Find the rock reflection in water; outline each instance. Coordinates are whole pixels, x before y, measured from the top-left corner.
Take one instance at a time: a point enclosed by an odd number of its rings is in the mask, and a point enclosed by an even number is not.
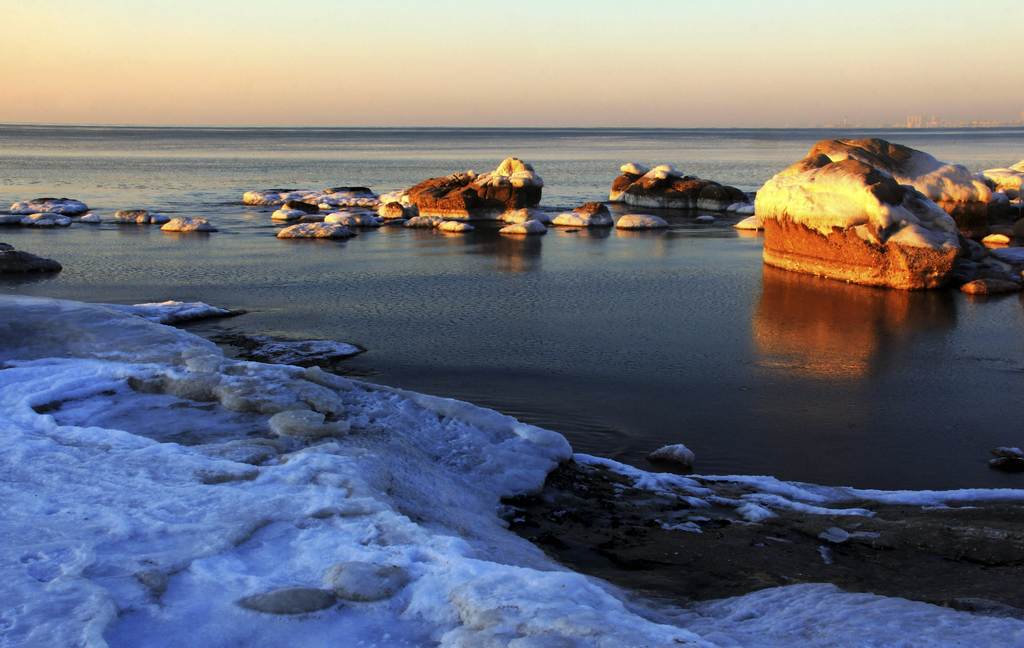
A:
[[[956,323],[955,303],[950,295],[942,291],[917,292],[871,288],[799,274],[765,266],[763,270],[762,292],[752,319],[752,330],[759,366],[818,379],[849,380],[867,376],[878,370],[915,334],[926,330],[951,329]]]

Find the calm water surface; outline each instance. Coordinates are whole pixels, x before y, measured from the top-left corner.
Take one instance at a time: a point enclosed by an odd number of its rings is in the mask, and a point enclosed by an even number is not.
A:
[[[664,443],[683,441],[697,452],[700,471],[767,474],[822,483],[890,487],[1024,486],[1024,477],[995,473],[985,466],[991,446],[1024,444],[1018,394],[1024,382],[1024,308],[1016,296],[981,301],[950,292],[900,293],[857,287],[762,268],[760,238],[732,231],[730,219],[698,226],[693,213],[671,215],[667,233],[551,232],[545,237],[514,241],[485,228],[465,236],[386,227],[345,242],[278,241],[267,210],[239,205],[243,190],[276,186],[310,187],[365,183],[382,192],[462,168],[489,169],[508,154],[530,160],[545,179],[544,205],[554,209],[602,198],[623,161],[672,162],[685,171],[752,190],[823,137],[879,135],[979,169],[1007,165],[1024,157],[1024,130],[855,132],[819,131],[185,129],[0,127],[0,205],[45,194],[82,198],[101,214],[136,206],[210,218],[222,231],[213,235],[174,235],[141,226],[76,225],[60,232],[5,228],[0,239],[62,261],[66,269],[54,279],[0,283],[1,291],[93,301],[199,300],[252,311],[247,316],[200,327],[354,341],[370,350],[347,365],[375,381],[476,402],[566,434],[577,450],[609,456],[645,467],[644,454]]]

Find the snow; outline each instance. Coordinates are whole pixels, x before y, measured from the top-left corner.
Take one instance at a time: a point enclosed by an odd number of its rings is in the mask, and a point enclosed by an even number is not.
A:
[[[215,232],[218,230],[209,223],[207,219],[199,217],[175,217],[162,225],[161,230],[168,232]]]
[[[629,162],[620,166],[620,172],[623,174],[644,176],[649,170],[647,167],[634,162]]]
[[[75,216],[87,212],[88,208],[85,203],[74,199],[66,198],[37,198],[32,200],[15,202],[9,208],[10,214],[27,215],[38,213],[52,213],[67,216]]]
[[[1016,198],[1020,197],[1021,188],[1024,183],[1024,160],[1011,167],[1007,168],[988,169],[980,173],[981,179],[987,181],[993,185],[996,191],[1003,192],[1010,198]]]
[[[511,235],[541,235],[546,234],[547,230],[544,224],[536,220],[528,220],[523,222],[512,224],[502,227],[499,231],[500,234]]]
[[[509,210],[502,213],[500,217],[500,221],[510,224],[515,224],[524,223],[528,221],[536,221],[545,225],[551,222],[551,217],[548,212],[539,209],[527,208],[520,208],[522,209]]]
[[[344,225],[329,223],[301,223],[286,227],[279,231],[276,236],[283,239],[300,238],[313,238],[346,239],[355,236],[354,232]]]
[[[503,160],[494,171],[476,176],[473,183],[482,186],[500,186],[509,185],[513,187],[520,188],[529,186],[544,187],[543,179],[538,175],[530,164],[514,157],[510,157]]]
[[[72,222],[70,218],[56,213],[45,212],[43,213],[35,213],[24,217],[20,219],[20,225],[28,227],[46,228],[55,227],[68,227]]]
[[[1006,246],[1011,242],[1011,238],[1005,234],[999,233],[994,233],[986,236],[980,241],[987,246]]]
[[[668,223],[662,218],[657,216],[646,214],[627,214],[622,216],[615,222],[616,229],[633,230],[660,229],[668,227]]]
[[[106,306],[0,295],[0,494],[0,592],[8,604],[0,616],[3,640],[11,645],[331,645],[406,646],[746,646],[898,645],[908,640],[926,645],[1012,645],[1024,642],[1024,623],[817,585],[786,586],[684,608],[652,607],[612,586],[558,566],[534,545],[508,531],[498,515],[501,497],[537,491],[554,465],[572,453],[562,436],[466,403],[377,386],[311,369],[231,360],[202,338]],[[827,500],[828,488],[766,481],[757,485]],[[695,479],[630,471],[637,476],[707,494]],[[176,441],[159,437],[173,421]],[[74,322],[74,336],[52,322]]]

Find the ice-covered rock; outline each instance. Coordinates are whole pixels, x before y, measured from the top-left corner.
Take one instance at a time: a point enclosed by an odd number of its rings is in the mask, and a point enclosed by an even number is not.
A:
[[[26,201],[16,202],[11,205],[9,210],[11,214],[28,215],[39,213],[51,213],[66,216],[75,216],[86,213],[88,209],[86,204],[78,200],[67,198],[36,198]]]
[[[349,601],[368,602],[378,601],[392,596],[409,582],[408,572],[399,565],[378,564],[360,561],[349,561],[332,566],[325,575],[324,579],[326,587],[333,591],[338,598]]]
[[[114,213],[113,220],[118,223],[151,224],[163,224],[170,221],[170,217],[166,215],[149,211],[144,209],[132,209],[128,210],[119,210]]]
[[[934,288],[943,285],[948,279],[959,250],[959,241],[956,224],[946,212],[911,186],[899,183],[886,171],[853,158],[834,161],[823,153],[814,153],[775,175],[757,193],[756,212],[765,229],[764,262],[772,266],[863,284],[908,289]]]
[[[72,222],[71,218],[55,213],[36,213],[21,218],[19,223],[23,226],[41,228],[64,227],[70,226]]]
[[[162,231],[171,232],[214,232],[218,231],[207,219],[200,217],[174,217],[160,227]]]
[[[16,250],[11,245],[0,243],[0,274],[41,273],[47,273],[58,272],[62,270],[61,264],[57,261],[37,256],[27,252]]]
[[[606,205],[599,202],[588,202],[572,210],[558,215],[551,221],[552,225],[563,227],[609,227],[614,224],[611,214]]]
[[[1021,188],[1024,183],[1024,160],[1008,168],[989,169],[981,172],[981,179],[995,191],[1004,193],[1009,198],[1015,200],[1021,198]]]
[[[351,227],[378,227],[382,225],[382,220],[369,212],[361,211],[340,211],[328,214],[324,216],[324,223],[333,223],[345,225]]]
[[[662,218],[654,215],[646,214],[627,214],[622,216],[616,221],[615,226],[617,229],[634,230],[662,229],[668,227],[668,223]]]
[[[432,229],[445,222],[444,218],[437,216],[415,216],[404,222],[404,227],[411,228],[427,228]]]
[[[386,203],[382,203],[377,212],[379,217],[385,220],[394,220],[406,218],[406,210],[400,202],[392,200]]]
[[[282,205],[282,209],[289,210],[295,210],[300,211],[306,214],[315,214],[320,211],[320,207],[316,204],[302,200],[286,200]]]
[[[691,176],[685,176],[669,164],[658,165],[648,170],[644,167],[630,163],[620,167],[621,174],[613,180],[609,198],[610,202],[621,202],[634,207],[644,207],[682,209],[705,209],[714,211],[737,210],[750,202],[746,194],[737,188]]]
[[[764,229],[759,219],[755,216],[750,216],[745,218],[733,225],[734,229],[743,230],[756,231]]]
[[[679,443],[664,446],[650,453],[647,458],[653,462],[661,462],[674,464],[687,469],[693,467],[695,460],[695,454],[686,445]]]
[[[241,357],[260,362],[304,366],[330,363],[359,354],[364,350],[356,345],[337,341],[316,339],[306,340],[292,340],[259,335],[248,335],[228,334],[215,338],[219,342],[223,341],[241,349]]]
[[[307,212],[301,210],[281,208],[273,212],[270,219],[277,221],[295,221],[300,220],[305,216]]]
[[[499,231],[500,234],[511,235],[539,235],[546,234],[547,230],[546,226],[542,223],[536,220],[529,220],[519,223],[515,223],[502,227]]]
[[[168,325],[174,325],[206,319],[238,316],[246,311],[220,308],[203,302],[185,302],[169,300],[162,302],[153,302],[130,305],[110,304],[104,305],[108,309],[142,318],[148,321]]]
[[[347,239],[355,236],[354,231],[343,225],[331,223],[300,223],[283,228],[278,232],[276,236],[283,239],[307,238]]]
[[[343,186],[320,190],[298,189],[272,189],[248,191],[243,194],[242,202],[247,205],[258,206],[281,206],[291,201],[300,202],[309,207],[314,212],[320,209],[330,210],[345,207],[363,207],[376,209],[379,204],[377,196],[368,187],[352,186]],[[307,209],[300,205],[295,205],[290,208]]]
[[[464,233],[472,231],[475,229],[473,225],[462,221],[450,220],[445,220],[437,225],[436,228],[439,231],[453,233]]]
[[[467,220],[474,219],[497,219],[503,211],[534,206],[541,201],[543,181],[530,164],[516,158],[505,158],[494,171],[479,175],[471,171],[428,179],[408,189],[408,200],[423,216],[441,216],[447,219]]]
[[[1011,242],[1011,237],[1002,233],[994,233],[986,236],[981,241],[983,245],[992,247],[1001,246],[1008,246]]]
[[[343,420],[327,421],[324,413],[318,411],[299,409],[280,412],[270,417],[268,423],[271,431],[280,436],[318,438],[341,435],[349,432],[350,428],[349,423]]]
[[[95,213],[90,212],[85,214],[78,218],[78,222],[88,224],[98,224],[102,223],[102,219],[99,215]]]
[[[551,217],[549,213],[540,209],[526,208],[509,210],[501,214],[500,219],[503,223],[512,224],[524,223],[533,220],[545,225],[551,223]]]

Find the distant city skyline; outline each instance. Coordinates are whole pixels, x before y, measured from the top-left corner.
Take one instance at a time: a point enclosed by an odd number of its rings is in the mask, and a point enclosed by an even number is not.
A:
[[[1007,125],[1024,122],[1024,79],[1009,66],[1024,18],[1023,3],[995,0],[989,3],[945,2],[939,12],[931,2],[864,0],[855,6],[798,1],[759,3],[750,0],[702,4],[655,0],[627,9],[621,3],[599,0],[583,5],[522,0],[510,7],[457,1],[435,2],[294,0],[285,7],[269,0],[179,0],[173,6],[139,0],[94,0],[87,2],[0,0],[6,35],[0,42],[0,82],[8,92],[0,107],[0,123],[253,126],[479,126],[748,127],[877,127],[931,123],[972,125]]]

